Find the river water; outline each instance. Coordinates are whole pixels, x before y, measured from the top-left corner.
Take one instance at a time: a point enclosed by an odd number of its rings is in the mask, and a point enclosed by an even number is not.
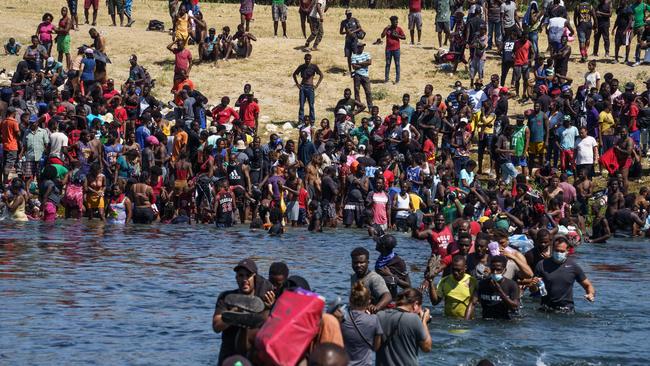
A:
[[[252,256],[257,260],[261,273],[266,274],[271,261],[284,260],[292,272],[308,279],[314,290],[330,300],[337,295],[348,298],[350,264],[349,251],[358,245],[371,250],[371,263],[375,260],[374,244],[364,231],[341,229],[313,235],[302,229],[294,230],[281,238],[269,238],[264,232],[220,231],[208,226],[172,226],[128,227],[104,226],[96,222],[66,222],[55,226],[39,223],[11,226],[5,222],[0,226],[0,365],[32,364],[36,365],[57,364],[208,365],[216,362],[220,338],[211,330],[211,318],[217,294],[236,287],[232,267],[241,258]],[[594,305],[582,300],[583,291],[577,284],[575,291],[577,313],[572,316],[545,315],[536,311],[536,303],[525,298],[522,318],[514,321],[452,321],[441,317],[441,304],[434,309],[431,329],[434,347],[432,352],[421,356],[422,365],[472,365],[485,356],[502,365],[638,365],[648,363],[650,313],[645,286],[650,279],[650,247],[648,243],[614,241],[607,244],[581,246],[577,258],[598,291]],[[408,262],[414,282],[419,283],[429,244],[398,235],[397,252]]]

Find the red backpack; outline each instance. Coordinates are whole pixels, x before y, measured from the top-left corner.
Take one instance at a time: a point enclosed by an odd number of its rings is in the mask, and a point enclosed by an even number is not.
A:
[[[286,291],[279,297],[269,317],[257,334],[255,341],[255,346],[260,364],[268,366],[293,366],[299,362],[315,336],[319,333],[324,304],[323,299],[312,293],[302,290],[300,292]]]

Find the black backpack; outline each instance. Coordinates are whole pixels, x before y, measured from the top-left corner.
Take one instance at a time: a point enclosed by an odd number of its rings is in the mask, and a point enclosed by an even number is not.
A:
[[[637,127],[640,128],[645,129],[650,128],[650,107],[644,107],[646,108],[641,108],[637,119]]]
[[[150,20],[147,30],[150,31],[157,31],[164,32],[165,29],[164,24],[162,21],[156,20]]]

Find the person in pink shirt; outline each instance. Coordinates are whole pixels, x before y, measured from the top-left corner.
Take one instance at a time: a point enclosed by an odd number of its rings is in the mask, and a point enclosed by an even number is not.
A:
[[[45,13],[42,18],[42,22],[38,26],[36,30],[36,35],[37,35],[42,46],[46,48],[48,58],[51,54],[52,44],[52,35],[54,32],[54,26],[52,23],[53,19],[53,15],[49,13]]]

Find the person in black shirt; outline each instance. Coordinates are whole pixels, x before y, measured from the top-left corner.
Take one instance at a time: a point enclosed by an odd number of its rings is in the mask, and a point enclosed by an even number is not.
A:
[[[610,19],[612,15],[611,2],[610,0],[600,0],[598,5],[596,9],[597,27],[596,31],[594,35],[593,56],[598,56],[599,46],[601,36],[602,36],[605,52],[605,57],[609,58],[610,43],[609,36],[610,23]]]
[[[541,302],[542,306],[541,310],[548,311],[573,312],[574,308],[573,293],[573,288],[574,282],[578,282],[586,290],[585,299],[591,302],[595,301],[595,289],[584,273],[582,269],[573,258],[568,257],[568,250],[569,246],[567,238],[561,236],[556,238],[553,245],[552,257],[538,262],[534,270],[536,278],[532,281],[538,286],[543,280],[547,295],[542,296]]]
[[[519,289],[516,282],[503,276],[508,259],[504,256],[492,256],[490,262],[491,276],[480,281],[477,290],[474,294],[467,313],[467,318],[471,317],[476,303],[480,302],[482,310],[482,317],[496,319],[511,319],[512,313],[518,309],[519,305]]]
[[[619,50],[621,46],[625,45],[625,63],[628,63],[630,50],[631,36],[629,32],[631,31],[633,22],[633,10],[629,5],[627,0],[622,0],[617,7],[616,12],[617,16],[612,31],[615,35],[614,41],[615,43],[615,52],[614,59],[615,63],[619,63]]]
[[[336,227],[336,199],[338,194],[339,186],[337,182],[334,179],[336,171],[333,167],[326,167],[323,172],[323,176],[321,182],[321,208],[322,206],[324,224],[329,223],[331,227]]]
[[[263,311],[262,316],[264,317],[268,315],[268,311],[275,300],[275,296],[273,292],[273,285],[258,273],[257,264],[251,259],[244,259],[237,264],[234,268],[238,288],[234,290],[222,292],[218,297],[216,304],[212,322],[213,330],[217,333],[222,333],[222,340],[218,362],[220,366],[227,357],[238,354],[242,355],[246,355],[246,350],[237,349],[237,337],[239,332],[247,329],[228,324],[222,319],[222,314],[230,309],[226,302],[226,296],[233,294],[240,294],[254,296],[262,299],[267,310]]]
[[[375,265],[375,272],[382,276],[392,296],[396,297],[398,293],[411,287],[411,283],[406,264],[404,260],[393,251],[397,244],[396,239],[393,235],[385,234],[374,238],[376,242],[376,246],[375,250],[380,253]]]

